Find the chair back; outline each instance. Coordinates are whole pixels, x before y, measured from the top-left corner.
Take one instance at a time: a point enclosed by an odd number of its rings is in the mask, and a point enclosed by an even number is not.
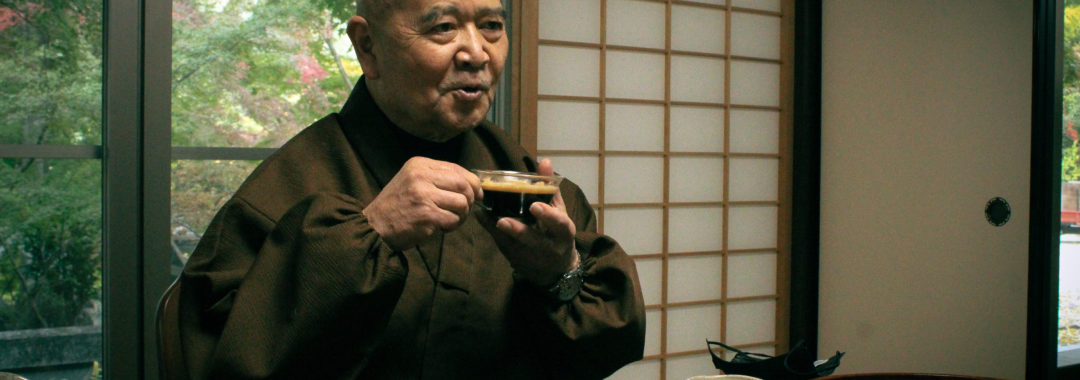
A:
[[[158,305],[156,320],[156,326],[158,338],[158,349],[159,371],[160,377],[165,380],[185,380],[189,379],[184,358],[179,328],[179,307],[181,287],[179,278],[171,284],[162,297]]]

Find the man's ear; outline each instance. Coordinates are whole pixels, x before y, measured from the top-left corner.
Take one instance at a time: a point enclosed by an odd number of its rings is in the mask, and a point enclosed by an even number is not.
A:
[[[373,31],[371,26],[366,19],[358,15],[354,15],[349,20],[347,26],[347,32],[354,48],[355,53],[365,76],[370,79],[377,79],[379,76],[377,61],[374,51]]]

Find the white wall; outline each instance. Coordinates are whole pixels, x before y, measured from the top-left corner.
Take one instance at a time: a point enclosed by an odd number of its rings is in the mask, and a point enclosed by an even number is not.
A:
[[[1020,379],[1024,375],[1025,351],[1029,185],[1032,10],[1031,1],[951,0],[825,0],[823,13],[821,261],[819,351],[823,357],[836,350],[847,352],[837,373],[892,371],[960,373]],[[984,219],[983,206],[996,195],[1009,200],[1013,210],[1012,220],[1002,227],[993,227]]]

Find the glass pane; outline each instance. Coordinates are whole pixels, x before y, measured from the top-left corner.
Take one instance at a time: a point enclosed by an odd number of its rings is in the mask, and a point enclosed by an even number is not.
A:
[[[95,373],[100,376],[102,309],[102,229],[101,161],[94,160],[0,159],[0,290],[0,371],[13,372],[29,378],[88,378]]]
[[[99,159],[0,158],[0,372],[13,372],[28,378],[89,378],[101,375],[102,345],[102,167]],[[0,2],[0,144],[41,145],[100,145],[102,140],[102,1],[86,0],[47,3],[18,0]]]
[[[1080,273],[1080,201],[1080,147],[1078,133],[1080,118],[1080,76],[1077,71],[1078,57],[1070,52],[1080,51],[1080,37],[1074,33],[1066,32],[1064,42],[1063,102],[1063,123],[1061,175],[1061,200],[1059,262],[1058,362],[1058,366],[1080,363],[1080,278],[1075,274]],[[1080,25],[1080,17],[1064,17],[1064,27],[1066,31],[1076,30]],[[1075,1],[1067,1],[1063,15],[1076,15],[1080,10],[1080,5]]]
[[[63,2],[68,6],[44,6],[35,2],[18,0],[0,2],[0,144],[100,145],[101,141],[102,57],[102,35],[101,31],[102,5],[100,1],[79,1]]]
[[[345,33],[346,20],[353,14],[354,6],[342,1],[299,2],[265,2],[246,0],[174,0],[173,7],[172,103],[172,126],[173,146],[198,146],[277,147],[312,122],[340,108],[362,71],[353,56],[349,40]]]
[[[217,211],[228,200],[243,181],[259,163],[258,161],[242,161],[210,160],[204,161],[178,160],[172,162],[171,201],[171,230],[173,250],[171,272],[173,277],[177,276]]]

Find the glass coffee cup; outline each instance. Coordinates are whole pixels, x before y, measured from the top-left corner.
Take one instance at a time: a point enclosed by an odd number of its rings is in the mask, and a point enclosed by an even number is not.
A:
[[[495,220],[502,217],[508,217],[515,218],[528,225],[536,224],[535,218],[529,210],[532,203],[537,202],[551,204],[563,178],[557,175],[541,175],[534,173],[499,170],[472,170],[480,179],[484,197],[480,206]]]

